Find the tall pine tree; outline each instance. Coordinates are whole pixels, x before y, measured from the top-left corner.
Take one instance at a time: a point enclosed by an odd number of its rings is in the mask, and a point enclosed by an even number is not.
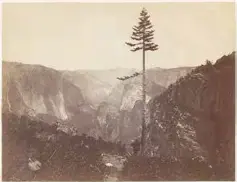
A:
[[[151,23],[150,18],[146,9],[144,8],[143,8],[140,14],[138,25],[133,27],[133,30],[131,38],[133,41],[132,43],[128,42],[125,43],[132,48],[131,51],[134,52],[141,50],[142,50],[142,63],[143,67],[142,78],[142,86],[143,90],[142,94],[143,100],[142,122],[142,126],[141,145],[141,152],[142,156],[144,154],[145,138],[145,130],[146,110],[146,86],[145,67],[145,55],[146,51],[153,51],[158,50],[158,45],[153,42],[154,37],[154,33],[153,26]]]

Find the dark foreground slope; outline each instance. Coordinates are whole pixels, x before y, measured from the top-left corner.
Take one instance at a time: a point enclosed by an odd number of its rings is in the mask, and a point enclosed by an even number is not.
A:
[[[122,155],[124,151],[121,145],[103,141],[100,139],[96,140],[93,138],[85,135],[79,136],[72,136],[58,130],[56,125],[50,125],[46,123],[36,121],[24,116],[20,117],[9,113],[3,113],[3,120],[3,175],[2,179],[7,181],[12,180],[22,181],[29,180],[49,180],[53,181],[60,180],[102,180],[107,172],[106,166],[102,163],[101,154],[104,153],[118,154]],[[41,162],[42,166],[41,170],[36,173],[29,170],[28,165],[28,158],[30,157],[35,158]]]
[[[117,180],[147,180],[198,179],[206,179],[210,177],[212,172],[205,163],[190,160],[188,168],[177,161],[167,161],[167,159],[153,157],[127,156],[123,147],[119,144],[104,141],[100,139],[96,140],[85,135],[79,136],[72,136],[57,129],[57,126],[34,120],[24,116],[20,117],[9,113],[3,113],[3,181],[29,181],[46,180],[54,181],[61,180],[61,181],[96,180],[101,181],[107,178],[106,175],[116,175]],[[116,169],[106,167],[101,154],[105,154],[111,156],[118,155],[122,157],[127,161],[122,171],[116,171]],[[42,164],[42,169],[35,173],[29,170],[28,165],[28,157],[38,159]]]
[[[187,159],[197,159],[200,161],[204,161],[212,166],[217,179],[230,180],[234,180],[234,163],[235,159],[234,150],[235,106],[234,92],[235,68],[235,53],[230,54],[232,55],[224,56],[213,65],[207,61],[206,64],[198,67],[186,76],[179,79],[176,83],[172,85],[163,93],[159,96],[155,98],[150,102],[151,110],[151,117],[150,130],[148,134],[147,154],[167,158],[172,158],[179,161],[184,161]]]

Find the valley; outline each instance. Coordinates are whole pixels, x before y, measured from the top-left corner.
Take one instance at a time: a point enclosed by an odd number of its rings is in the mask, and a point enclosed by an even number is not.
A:
[[[112,172],[101,160],[101,155],[120,156],[126,161],[121,172],[114,168],[117,180],[180,180],[217,179],[230,180],[234,178],[234,78],[235,52],[229,55],[223,56],[214,63],[208,62],[195,68],[187,67],[168,69],[155,68],[147,70],[146,74],[147,80],[146,84],[147,96],[148,119],[146,127],[146,143],[145,148],[146,156],[133,156],[130,145],[133,140],[139,138],[141,133],[141,112],[142,108],[141,91],[141,75],[125,81],[119,81],[115,77],[129,74],[133,74],[134,70],[125,69],[96,71],[92,70],[61,71],[38,65],[30,65],[13,62],[3,62],[3,158],[4,170],[3,179],[8,180],[14,180],[14,178],[22,180],[88,180],[89,171],[92,180],[102,180]],[[28,170],[25,165],[29,155],[43,162],[44,169],[34,176]],[[54,156],[50,156],[55,150],[59,151]],[[168,171],[177,171],[170,175]],[[15,164],[20,167],[11,167]]]

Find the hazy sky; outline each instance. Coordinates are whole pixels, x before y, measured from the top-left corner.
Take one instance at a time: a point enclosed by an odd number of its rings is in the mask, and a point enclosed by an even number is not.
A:
[[[204,63],[206,59],[215,60],[225,54],[231,53],[235,48],[235,20],[234,3],[204,3],[148,3],[144,4],[136,3],[114,3],[110,4],[102,3],[39,3],[3,4],[3,60],[12,61],[19,61],[25,63],[36,64],[40,64],[58,69],[103,69],[119,67],[141,68],[142,64],[141,59],[141,52],[131,53],[129,48],[124,42],[129,40],[132,30],[132,26],[136,25],[142,7],[146,7],[151,17],[151,22],[153,23],[155,31],[155,42],[161,48],[157,51],[147,53],[147,67],[161,67],[166,68],[173,67],[198,65]]]

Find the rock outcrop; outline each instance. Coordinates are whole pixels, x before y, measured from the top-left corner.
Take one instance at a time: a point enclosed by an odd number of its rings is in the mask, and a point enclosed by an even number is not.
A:
[[[87,115],[93,115],[93,109],[84,98],[82,94],[80,89],[71,83],[67,80],[63,78],[61,72],[43,66],[37,65],[31,65],[16,63],[3,62],[3,112],[11,112],[18,115],[22,115],[36,117],[41,119],[46,122],[50,123],[58,121],[62,122],[65,121],[73,121],[74,120],[77,125],[83,126],[82,122],[89,122],[85,121]]]

